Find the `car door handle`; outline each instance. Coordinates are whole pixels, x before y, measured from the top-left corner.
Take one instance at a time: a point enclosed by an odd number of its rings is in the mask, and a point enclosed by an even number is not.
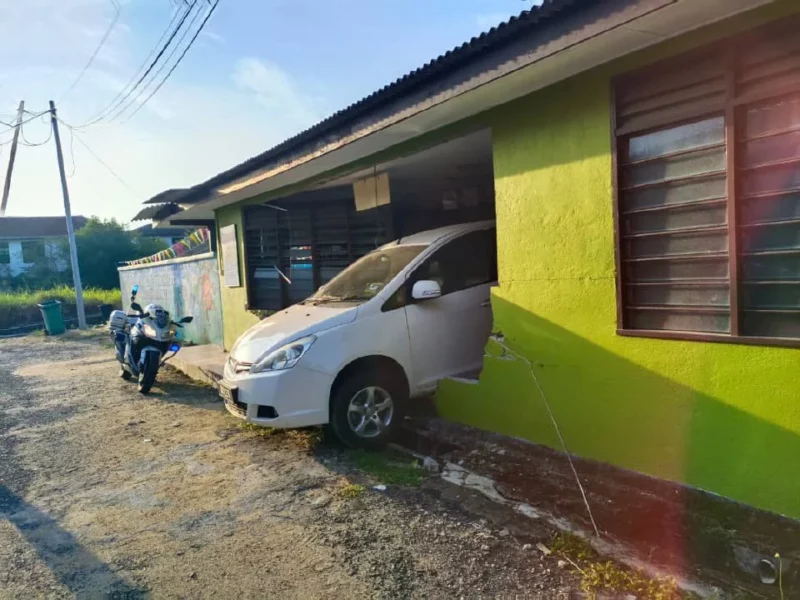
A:
[[[481,307],[491,307],[491,300],[489,299],[487,299],[480,304]]]

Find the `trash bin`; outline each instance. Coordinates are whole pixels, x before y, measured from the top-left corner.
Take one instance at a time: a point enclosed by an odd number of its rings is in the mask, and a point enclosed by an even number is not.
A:
[[[49,300],[38,305],[42,315],[47,333],[50,335],[58,335],[65,332],[65,324],[62,312],[61,302],[57,300]]]
[[[99,307],[101,314],[103,322],[109,322],[111,314],[115,307],[111,304],[101,304]]]

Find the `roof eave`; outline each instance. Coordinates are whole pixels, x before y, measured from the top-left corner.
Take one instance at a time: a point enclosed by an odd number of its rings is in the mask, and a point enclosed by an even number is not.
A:
[[[228,180],[223,177],[235,170],[227,171],[193,188],[182,198],[186,210],[165,220],[165,224],[174,219],[212,218],[214,210],[250,197],[305,181],[428,132],[464,119],[626,55],[692,30],[768,3],[773,0],[710,0],[702,4],[688,0],[625,0],[621,2],[597,2],[560,22],[558,30],[543,29],[507,43],[489,54],[417,91],[402,102],[396,101],[349,129],[349,133],[330,141],[311,138],[303,151],[292,155],[284,154],[267,168],[252,168],[244,175]],[[281,148],[284,144],[259,156],[265,157]]]

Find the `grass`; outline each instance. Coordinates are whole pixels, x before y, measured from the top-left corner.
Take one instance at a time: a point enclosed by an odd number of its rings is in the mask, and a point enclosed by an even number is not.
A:
[[[281,438],[289,441],[292,445],[301,450],[310,453],[323,441],[324,435],[322,428],[290,429],[280,429],[260,426],[249,422],[243,422],[239,424],[239,428],[252,432],[261,437],[270,437]]]
[[[46,300],[58,300],[66,304],[75,304],[75,294],[73,289],[66,285],[44,290],[7,292],[0,292],[0,312],[16,308],[34,306]],[[105,290],[89,288],[83,290],[84,302],[88,304],[106,304],[121,305],[121,295],[120,290]]]
[[[409,462],[405,456],[399,457],[387,452],[369,452],[361,450],[354,450],[347,453],[348,458],[353,462],[358,469],[366,473],[382,484],[416,487],[422,484],[426,476],[426,472],[419,468],[416,460]]]
[[[0,292],[0,327],[8,327],[40,320],[37,304],[50,300],[60,300],[65,306],[65,312],[74,311],[75,297],[73,289],[67,286],[62,286],[44,290],[8,292],[4,291]],[[117,307],[121,306],[121,295],[119,290],[105,290],[89,288],[83,291],[84,301],[87,306],[96,306],[100,304],[110,304]]]
[[[337,495],[342,498],[351,499],[361,496],[366,490],[364,485],[345,482],[337,491]]]
[[[579,571],[581,578],[581,589],[590,598],[596,598],[598,594],[630,594],[639,598],[647,598],[653,600],[672,600],[684,597],[673,578],[665,577],[651,578],[640,570],[627,568],[611,561],[602,561],[594,549],[583,539],[573,535],[562,533],[557,536],[550,546],[554,555],[564,558]]]

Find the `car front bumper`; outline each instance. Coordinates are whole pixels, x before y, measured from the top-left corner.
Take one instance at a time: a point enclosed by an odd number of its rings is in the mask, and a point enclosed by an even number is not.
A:
[[[226,407],[231,414],[248,422],[264,426],[282,428],[296,428],[326,424],[329,420],[329,397],[333,380],[332,376],[297,365],[286,370],[254,374],[246,373],[233,374],[227,367],[221,385],[236,390],[236,403],[225,401]],[[264,407],[271,407],[272,411]]]

